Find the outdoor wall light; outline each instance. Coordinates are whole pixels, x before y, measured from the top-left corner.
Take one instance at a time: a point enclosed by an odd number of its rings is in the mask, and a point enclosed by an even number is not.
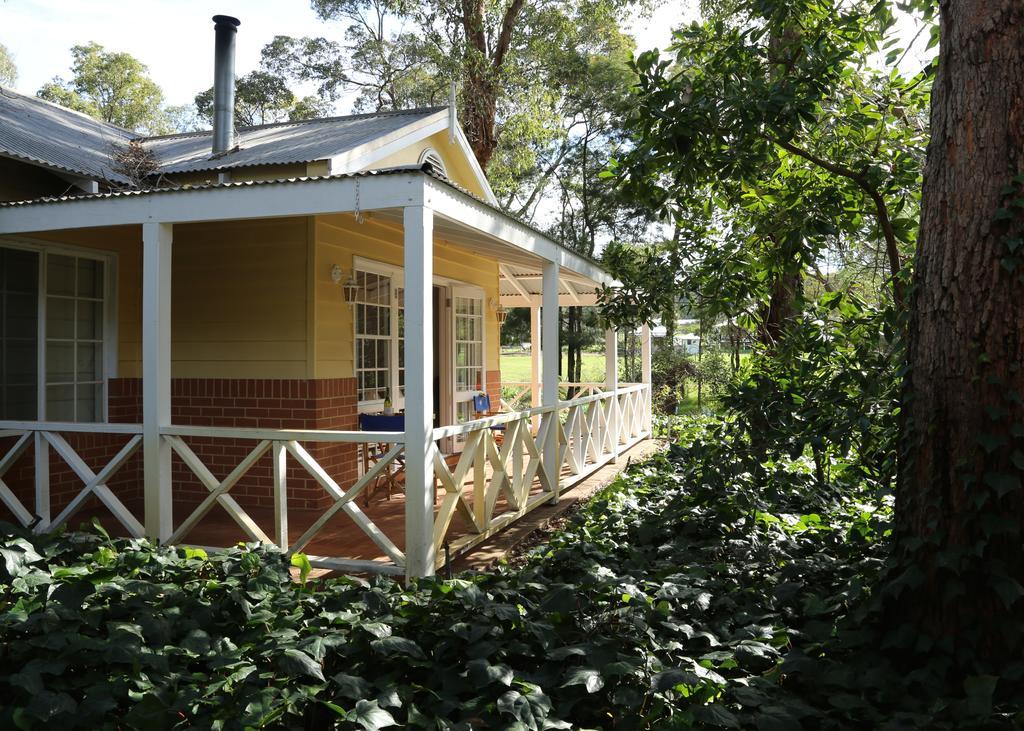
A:
[[[494,299],[492,297],[489,301],[489,305],[495,312],[497,322],[499,329],[503,326],[508,314],[507,309]]]
[[[358,287],[354,277],[354,271],[347,281],[342,284],[344,277],[343,269],[337,264],[332,267],[331,274],[331,279],[334,283],[342,286],[343,294],[345,300],[350,306],[355,303]]]

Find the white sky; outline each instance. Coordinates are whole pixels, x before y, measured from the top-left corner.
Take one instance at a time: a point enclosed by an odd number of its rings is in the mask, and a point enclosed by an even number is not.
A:
[[[236,71],[240,76],[258,67],[261,48],[276,35],[321,35],[341,41],[343,29],[336,23],[322,23],[305,0],[0,0],[0,42],[11,51],[19,72],[16,90],[31,95],[55,76],[69,76],[71,46],[95,40],[109,50],[129,52],[148,66],[152,78],[162,87],[167,104],[191,103],[196,93],[213,85],[213,25],[210,19],[215,14],[233,15],[241,20],[236,53]],[[639,19],[635,24],[639,48],[663,47],[670,41],[672,27],[677,27],[693,0],[670,0],[650,18]],[[337,111],[348,111],[343,100]],[[694,17],[691,10],[686,19]]]

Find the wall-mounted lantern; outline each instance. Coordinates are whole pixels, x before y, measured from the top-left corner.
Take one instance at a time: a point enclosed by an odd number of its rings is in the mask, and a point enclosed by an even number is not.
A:
[[[344,274],[341,266],[336,264],[332,267],[331,274],[332,281],[336,284],[341,285],[345,301],[351,306],[355,303],[358,287],[353,273],[343,285]]]

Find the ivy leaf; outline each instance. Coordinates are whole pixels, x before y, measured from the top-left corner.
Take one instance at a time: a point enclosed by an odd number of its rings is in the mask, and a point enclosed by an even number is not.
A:
[[[387,711],[379,707],[377,700],[357,700],[355,708],[347,714],[347,720],[357,723],[368,731],[374,731],[378,729],[398,725],[392,715]]]
[[[372,642],[371,645],[376,651],[386,655],[393,655],[397,654],[406,655],[421,660],[425,660],[426,656],[418,645],[413,641],[406,638],[394,636],[389,636]]]
[[[290,560],[290,565],[294,567],[298,568],[300,581],[302,585],[306,584],[308,575],[312,570],[312,566],[306,554],[299,552],[292,554]]]
[[[999,677],[990,675],[969,676],[965,679],[963,685],[967,698],[967,705],[969,712],[980,717],[986,717],[991,714],[992,706],[992,699]]]
[[[543,729],[545,720],[551,711],[551,702],[539,689],[533,688],[528,693],[524,694],[514,690],[510,690],[500,696],[497,702],[497,707],[500,712],[512,715],[531,731]]]
[[[593,668],[579,667],[575,667],[570,669],[566,674],[566,678],[561,687],[567,687],[575,685],[583,685],[588,693],[594,693],[603,688],[605,683],[599,672]]]
[[[315,678],[321,681],[325,680],[320,664],[307,654],[299,650],[292,648],[286,648],[282,654],[279,661],[282,668],[285,672],[307,675]]]
[[[364,698],[370,694],[370,684],[363,678],[342,673],[339,673],[332,676],[332,680],[336,687],[336,691],[341,695],[354,700]]]
[[[714,703],[704,706],[700,706],[695,709],[694,714],[695,718],[709,725],[719,728],[741,728],[740,722],[736,715],[719,703]]]

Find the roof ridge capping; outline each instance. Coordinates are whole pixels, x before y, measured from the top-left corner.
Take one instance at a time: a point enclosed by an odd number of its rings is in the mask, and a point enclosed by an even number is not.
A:
[[[241,126],[235,129],[239,132],[244,132],[281,127],[314,125],[324,123],[355,120],[360,119],[387,116],[417,115],[428,116],[447,109],[447,106],[434,106],[400,110],[387,110],[365,113],[346,115],[339,115],[301,120],[290,120],[259,125]],[[206,129],[187,132],[146,136],[139,138],[144,141],[211,135],[213,129]]]

